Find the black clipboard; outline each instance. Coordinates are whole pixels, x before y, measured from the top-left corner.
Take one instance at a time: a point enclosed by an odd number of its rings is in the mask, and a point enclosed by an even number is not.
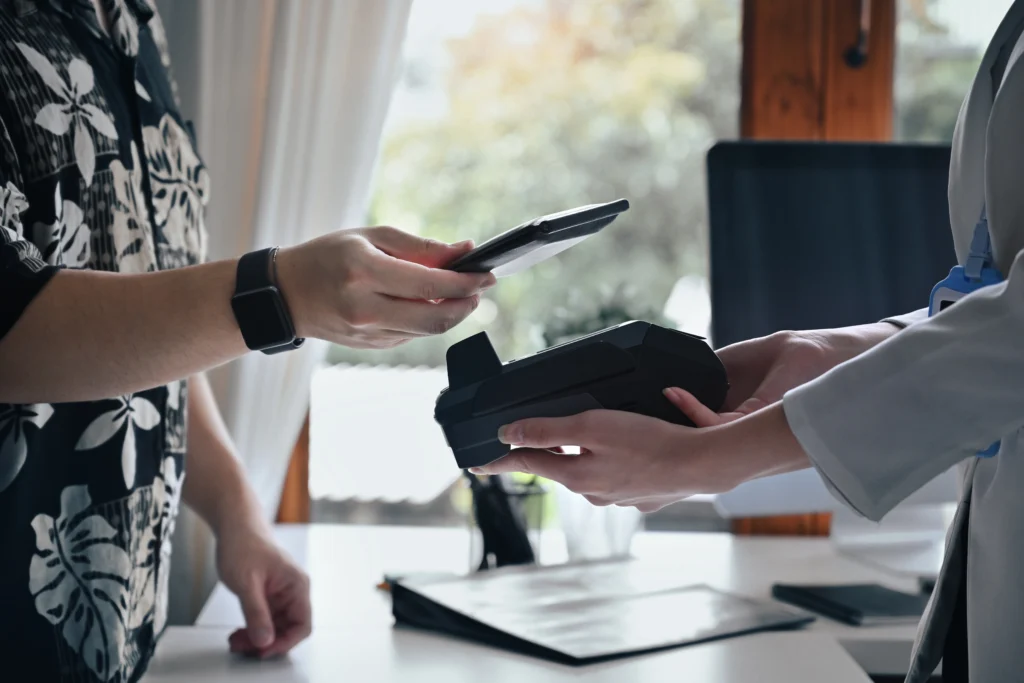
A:
[[[506,567],[454,578],[397,579],[390,586],[396,625],[432,631],[502,649],[568,665],[580,666],[761,631],[797,628],[815,621],[815,616],[772,601],[761,601],[716,590],[711,587],[680,582],[672,568],[656,567],[628,559],[540,567],[536,566]]]

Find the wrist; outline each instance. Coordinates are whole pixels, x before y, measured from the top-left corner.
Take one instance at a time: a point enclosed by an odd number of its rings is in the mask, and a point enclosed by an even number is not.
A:
[[[231,455],[234,464],[231,474],[218,483],[218,492],[213,504],[204,516],[214,535],[219,539],[226,533],[251,532],[270,536],[270,525],[265,519],[254,492],[242,473],[240,463]]]
[[[237,262],[234,293],[231,298],[231,307],[247,348],[270,355],[297,349],[303,345],[305,337],[297,333],[294,316],[289,305],[289,298],[293,304],[303,300],[303,296],[294,296],[295,288],[288,286],[292,294],[286,296],[281,284],[278,246],[251,251],[239,258]],[[285,256],[285,273],[289,272],[290,260]]]
[[[806,453],[791,428],[781,400],[763,410],[755,412],[746,418],[746,424],[738,425],[743,434],[742,438],[749,446],[749,451],[754,454],[753,463],[757,478],[797,471],[809,467],[811,463]]]
[[[288,310],[297,336],[301,338],[316,337],[316,333],[311,327],[311,322],[314,316],[310,315],[307,309],[310,298],[303,293],[307,291],[303,266],[300,261],[301,254],[296,247],[283,247],[278,249],[276,260],[275,278],[277,286]]]
[[[780,401],[732,422],[712,428],[714,445],[710,450],[716,457],[718,463],[726,462],[725,473],[730,489],[750,480],[807,469],[811,464],[809,458],[790,427]],[[722,459],[723,453],[729,454],[729,458]]]
[[[236,536],[240,534],[255,535],[269,539],[272,535],[271,526],[263,517],[258,505],[253,505],[246,501],[238,505],[227,505],[209,520],[212,532],[218,541],[230,536]]]
[[[899,327],[886,321],[839,329],[838,338],[843,350],[847,352],[851,358],[865,352],[883,342],[900,331]]]
[[[865,350],[881,343],[900,332],[903,328],[894,323],[886,321],[879,322],[858,326],[853,328],[860,339],[862,346],[866,347]]]

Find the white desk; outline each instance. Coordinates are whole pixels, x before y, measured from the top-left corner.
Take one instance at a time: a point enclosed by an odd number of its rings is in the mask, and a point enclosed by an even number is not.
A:
[[[284,661],[254,662],[225,654],[228,628],[168,628],[143,683],[182,683],[200,680],[204,683],[336,683],[524,683],[566,683],[584,680],[588,683],[664,683],[668,681],[692,681],[704,683],[871,683],[869,678],[835,640],[821,634],[766,633],[583,667],[568,667],[429,634],[383,627],[318,630]]]
[[[334,651],[390,648],[391,657],[419,659],[419,647],[404,643],[424,643],[423,652],[435,654],[436,663],[419,662],[429,673],[417,680],[430,681],[429,672],[440,675],[449,660],[459,660],[459,653],[472,653],[474,663],[486,652],[502,661],[522,662],[521,658],[427,634],[394,631],[388,596],[373,589],[385,572],[422,571],[465,571],[468,565],[469,539],[466,530],[418,528],[322,526],[277,527],[277,540],[311,575],[314,628],[318,635],[308,644],[305,656],[320,662],[320,648],[326,649],[328,659]],[[827,539],[737,537],[715,533],[645,533],[637,536],[632,552],[646,561],[671,565],[686,580],[757,598],[769,598],[772,582],[880,582],[898,589],[916,590],[913,580],[897,578],[838,555]],[[826,642],[837,642],[868,674],[898,676],[906,673],[915,626],[853,628],[822,618],[800,633],[786,634],[795,638],[807,635],[824,636]],[[178,639],[209,643],[209,661],[223,662],[227,632],[245,623],[236,598],[222,586],[218,586],[196,621],[201,630],[170,636],[163,645],[154,675],[177,665],[168,660],[186,656],[174,650]],[[565,558],[560,537],[547,533],[540,560],[554,563]],[[659,655],[623,660],[631,666],[645,667],[644,661],[678,656],[708,647],[702,645]],[[536,667],[537,675],[551,666],[532,660],[518,666]],[[749,638],[725,640],[716,647],[733,647]],[[575,669],[556,667],[559,672],[593,672],[594,668]],[[778,659],[795,666],[801,663],[780,653]],[[188,642],[182,642],[183,652],[190,652]],[[630,680],[660,680],[639,677]],[[841,680],[832,675],[823,680]]]

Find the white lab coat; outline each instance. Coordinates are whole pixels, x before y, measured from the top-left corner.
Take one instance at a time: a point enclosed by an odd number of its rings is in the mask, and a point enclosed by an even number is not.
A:
[[[1015,0],[995,35],[961,109],[954,137],[949,182],[950,215],[958,258],[963,263],[984,202],[987,212],[996,263],[1007,281],[970,295],[932,319],[922,309],[900,319],[907,327],[879,346],[783,397],[788,422],[826,483],[841,500],[866,517],[878,520],[909,494],[948,468],[961,462],[965,476],[962,499],[949,534],[943,570],[919,631],[908,682],[925,681],[941,659],[958,592],[966,570],[967,638],[971,683],[1001,683],[1024,680],[1024,329],[1024,40],[1020,35],[1024,19],[1024,0]],[[979,459],[972,455],[1001,437],[1001,450],[995,458]],[[922,292],[922,307],[927,305],[928,292]],[[993,69],[1003,77],[994,82]]]

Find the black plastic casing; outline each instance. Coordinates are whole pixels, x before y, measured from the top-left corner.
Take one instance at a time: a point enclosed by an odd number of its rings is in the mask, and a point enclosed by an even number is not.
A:
[[[726,371],[716,354],[702,338],[640,321],[631,321],[548,349],[528,357],[501,364],[486,334],[481,332],[450,347],[447,353],[449,385],[437,398],[434,418],[440,425],[461,469],[488,464],[508,453],[511,448],[497,440],[498,428],[513,421],[535,417],[564,417],[599,408],[633,412],[691,427],[692,423],[663,394],[664,388],[679,387],[688,391],[711,409],[720,410],[728,390]]]
[[[629,202],[624,198],[609,203],[590,205],[537,218],[494,237],[444,267],[459,272],[492,272],[497,277],[504,277],[523,270],[554,256],[599,232],[610,224],[622,213],[629,209]]]

